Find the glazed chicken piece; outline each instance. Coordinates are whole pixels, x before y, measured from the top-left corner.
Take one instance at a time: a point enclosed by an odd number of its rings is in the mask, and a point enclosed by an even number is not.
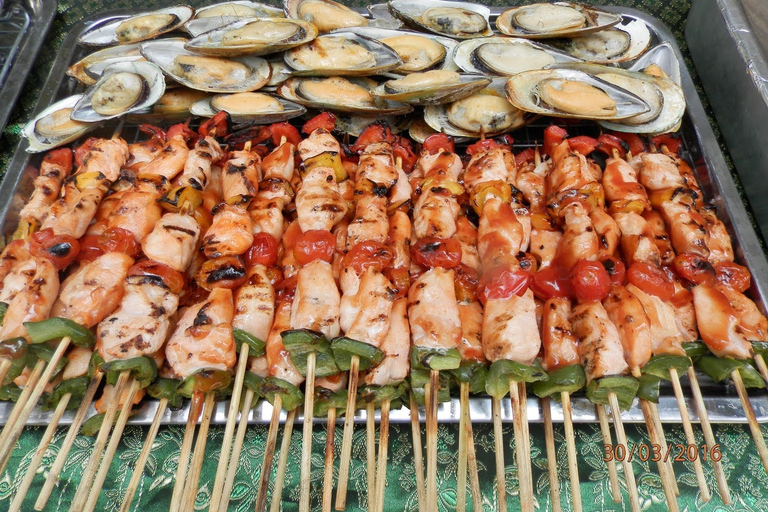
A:
[[[82,160],[81,166],[77,169],[77,174],[82,174],[92,172],[101,173],[109,182],[113,182],[117,180],[121,170],[128,160],[130,156],[127,143],[121,138],[114,139],[89,139],[93,141]]]
[[[631,292],[623,286],[612,285],[608,296],[603,301],[603,305],[611,321],[617,328],[624,351],[624,358],[631,369],[640,368],[646,364],[652,355],[652,332],[651,321],[647,315],[642,302]]]
[[[195,219],[189,215],[178,213],[166,213],[155,225],[152,231],[142,242],[142,250],[147,257],[164,264],[180,272],[184,272],[192,261],[197,245],[197,241],[200,234],[200,227]]]
[[[90,367],[90,363],[93,352],[91,348],[87,347],[72,346],[67,353],[67,363],[62,371],[62,380],[67,380],[88,375]]]
[[[138,178],[134,187],[123,193],[118,203],[110,213],[106,221],[105,230],[112,228],[120,228],[132,233],[136,241],[140,241],[150,233],[163,213],[161,206],[157,201],[167,190],[167,183],[163,180],[144,179]]]
[[[460,207],[455,197],[446,189],[435,187],[423,190],[414,206],[413,219],[413,225],[417,238],[431,237],[446,238],[452,237],[456,231],[456,220],[460,211]]]
[[[531,221],[527,210],[523,208],[515,210],[507,203],[503,202],[496,198],[488,198],[484,204],[478,228],[478,236],[477,247],[482,263],[483,268],[487,270],[497,266],[519,266],[516,257],[518,253],[526,251],[530,243]]]
[[[292,329],[308,329],[321,332],[329,339],[337,337],[340,332],[339,323],[341,298],[333,276],[331,264],[321,260],[316,260],[299,269],[296,291],[292,305],[290,323]]]
[[[605,309],[600,302],[588,302],[574,306],[571,318],[571,323],[574,335],[579,339],[579,355],[585,370],[588,382],[610,375],[621,375],[627,373],[629,368],[623,356],[623,349],[619,333],[615,325],[611,322]]]
[[[240,205],[232,205],[225,203],[221,203],[213,211],[213,221],[202,240],[203,251],[206,257],[213,259],[225,256],[234,256],[244,254],[251,246],[253,242],[253,225],[251,215]]]
[[[488,299],[484,306],[484,314],[482,330],[482,343],[486,358],[492,362],[503,359],[515,361],[528,365],[532,364],[538,355],[541,347],[541,339],[536,316],[536,306],[532,290],[528,289],[522,296],[513,295],[505,299]]]
[[[306,138],[301,141],[298,145],[298,153],[303,162],[313,157],[326,152],[341,153],[341,147],[337,140],[333,137],[331,133],[324,129],[320,128],[315,130]]]
[[[274,318],[275,302],[275,294],[274,289],[267,274],[267,269],[264,265],[256,264],[248,269],[246,283],[239,288],[235,295],[235,314],[231,325],[261,340],[267,339]]]
[[[454,238],[458,240],[461,244],[461,253],[462,251],[461,263],[470,267],[476,270],[480,269],[480,259],[477,247],[478,231],[468,218],[462,215],[457,220],[457,231]]]
[[[395,295],[394,287],[384,275],[370,265],[360,276],[343,277],[342,282],[347,283],[353,282],[352,286],[345,286],[340,305],[340,326],[347,337],[379,347],[385,338],[389,329],[390,318]],[[356,272],[350,267],[342,269],[342,274],[350,275]]]
[[[472,156],[467,166],[463,178],[464,185],[468,190],[472,190],[480,184],[485,182],[496,181],[513,184],[517,181],[517,171],[514,156],[510,151],[501,148],[497,148],[489,151],[482,151]]]
[[[182,135],[175,135],[168,140],[161,151],[156,154],[155,158],[143,167],[142,173],[147,174],[154,174],[163,176],[169,180],[171,180],[183,170],[190,152],[186,141]]]
[[[650,323],[650,331],[653,354],[685,355],[681,344],[685,339],[681,336],[675,315],[675,309],[669,304],[665,302],[658,297],[644,292],[632,284],[628,284],[626,289],[640,301]]]
[[[367,179],[379,186],[388,190],[395,185],[398,179],[398,170],[395,166],[392,147],[390,143],[386,142],[375,142],[367,145],[361,154],[355,178],[357,182]]]
[[[410,363],[409,359],[410,353],[410,333],[407,310],[407,299],[403,298],[395,301],[392,306],[388,330],[379,348],[384,352],[385,358],[379,365],[369,370],[363,378],[366,385],[379,386],[392,385],[403,381],[408,376]]]
[[[547,204],[559,203],[565,193],[583,188],[587,185],[597,181],[595,171],[589,164],[584,156],[578,153],[572,152],[568,141],[565,140],[553,149],[552,159],[553,165],[551,172],[547,175],[547,189],[548,193]]]
[[[602,259],[614,256],[619,245],[620,235],[620,230],[615,220],[601,208],[593,208],[589,215],[598,238],[599,247],[598,254],[598,259]]]
[[[485,361],[485,356],[482,343],[483,309],[479,302],[474,301],[472,302],[459,302],[458,307],[459,307],[460,321],[462,329],[462,336],[458,347],[462,360],[475,361]]]
[[[94,407],[98,414],[104,414],[109,404],[115,400],[116,391],[114,386],[110,384],[106,384],[99,399],[94,402]],[[118,410],[122,410],[125,406],[126,402],[128,398],[129,388],[125,387],[121,395],[118,399]],[[139,404],[146,393],[146,389],[139,389],[135,395],[131,406]]]
[[[283,181],[274,179],[261,182],[262,189],[251,203],[248,210],[252,220],[254,234],[260,232],[266,232],[270,234],[278,241],[282,236],[284,221],[283,210],[286,204],[291,201],[291,197],[286,189]]]
[[[125,168],[136,173],[142,173],[146,164],[152,161],[165,146],[165,142],[164,138],[154,136],[149,139],[128,145],[128,148],[130,156]]]
[[[229,153],[229,158],[222,169],[222,194],[225,199],[231,198],[237,196],[255,196],[259,189],[259,183],[261,179],[261,159],[257,153],[252,151],[233,151]]]
[[[266,341],[266,357],[269,371],[269,375],[286,381],[298,386],[304,381],[304,377],[294,365],[283,343],[281,333],[292,328],[291,321],[291,315],[292,305],[291,301],[282,301],[277,304],[275,312],[274,321]]]
[[[542,367],[547,371],[552,371],[567,366],[579,363],[578,340],[573,333],[570,318],[573,312],[569,298],[553,298],[546,300],[542,307],[542,324],[541,331],[542,337],[543,355],[541,359]]]
[[[5,277],[2,290],[0,290],[0,302],[9,303],[14,299],[16,295],[29,286],[37,273],[38,266],[37,262],[27,251],[26,259],[15,265],[12,271]]]
[[[640,183],[650,191],[681,188],[689,188],[688,185],[681,174],[674,158],[668,155],[661,153],[643,153],[635,157],[634,166],[638,171]]]
[[[0,341],[15,337],[29,337],[23,323],[40,321],[47,319],[58,294],[60,285],[57,270],[49,260],[42,258],[33,258],[23,264],[16,267],[13,272],[6,277],[2,300],[8,304],[0,331]],[[19,282],[24,281],[24,287],[16,292],[10,299],[6,291],[16,287],[9,284],[9,280]]]
[[[561,231],[550,229],[537,229],[532,225],[531,233],[530,248],[530,252],[536,259],[539,263],[539,270],[551,265],[554,260],[563,235]]]
[[[261,164],[261,169],[263,173],[264,179],[272,179],[277,178],[288,182],[294,174],[294,155],[296,148],[293,144],[286,142],[276,148],[268,155],[264,158]]]
[[[662,264],[671,264],[675,256],[674,250],[671,243],[670,238],[666,230],[666,225],[661,214],[653,209],[642,214],[642,216],[647,222],[653,234],[653,238],[660,255]]]
[[[458,181],[458,178],[463,169],[463,165],[461,159],[458,155],[440,149],[439,151],[433,154],[423,151],[418,160],[415,169],[411,175],[412,178],[417,177],[432,178],[437,182],[447,179],[453,181]]]
[[[216,162],[221,159],[224,154],[218,142],[212,137],[208,136],[203,139],[199,139],[196,144],[194,149],[189,152],[185,162],[183,171],[177,182],[182,186],[189,186],[198,190],[204,190],[210,180],[212,165]]]
[[[412,227],[410,219],[407,214],[401,211],[394,211],[389,219],[389,229],[387,241],[387,246],[392,250],[393,258],[390,264],[390,268],[403,268],[408,269],[411,263],[410,252],[410,244]]]
[[[40,166],[40,172],[33,182],[33,191],[28,201],[19,213],[19,219],[40,225],[51,206],[58,198],[62,183],[72,170],[72,151],[67,148],[59,148],[46,153]]]
[[[454,271],[436,267],[425,272],[411,285],[408,296],[408,315],[410,323],[412,345],[420,347],[452,349],[457,348],[461,340],[462,332],[460,321],[460,315],[454,289]]]
[[[668,228],[672,244],[677,254],[689,253],[698,255],[708,260],[710,253],[707,242],[708,236],[706,221],[699,212],[695,209],[691,192],[686,189],[677,189],[672,192],[670,199],[662,202],[658,208]]]
[[[413,193],[413,191],[408,177],[401,167],[398,167],[398,177],[395,185],[390,189],[389,198],[389,206],[396,207],[410,200]]]
[[[0,255],[0,280],[2,283],[0,290],[4,289],[6,279],[18,264],[28,261],[31,256],[28,241],[23,239],[18,239],[12,241],[5,247]],[[7,302],[4,300],[0,299],[0,301]]]
[[[730,237],[724,224],[717,217],[715,207],[704,207],[699,210],[706,223],[707,233],[707,246],[710,250],[709,259],[709,263],[730,262],[734,261],[734,255]]]
[[[613,216],[621,232],[621,249],[629,266],[634,262],[640,262],[647,263],[656,267],[661,266],[661,256],[658,245],[656,243],[654,231],[649,223],[639,214],[632,212],[625,213],[615,213]]]
[[[699,339],[692,293],[678,281],[674,281],[675,292],[668,304],[673,307],[675,312],[675,319],[679,335],[684,342],[695,341]]]
[[[335,179],[335,171],[330,168],[315,166],[305,175],[301,188],[298,192],[295,199],[297,214],[302,231],[317,230],[330,231],[333,226],[343,218],[347,210],[347,203],[342,197]]]
[[[731,304],[725,294],[713,287],[706,285],[699,285],[692,288],[694,304],[699,331],[702,339],[712,353],[718,357],[730,357],[736,359],[745,359],[752,358],[752,346],[740,330],[738,312]]]
[[[51,228],[56,235],[69,235],[79,239],[84,235],[96,212],[101,201],[107,193],[110,183],[106,178],[97,178],[86,188],[80,191],[73,180],[65,184],[63,196],[50,207],[49,212],[41,226],[41,230]]]
[[[606,200],[610,202],[610,209],[611,213],[626,211],[631,205],[634,211],[650,209],[650,204],[646,190],[638,181],[637,174],[634,168],[625,160],[618,158],[609,158],[602,178],[602,183]]]
[[[550,165],[550,161],[541,163],[537,166],[530,165],[518,170],[517,178],[513,185],[522,192],[523,198],[529,203],[529,209],[533,212],[544,212],[546,209],[546,177],[549,171]]]
[[[363,195],[357,201],[354,217],[347,227],[347,248],[350,249],[359,243],[366,241],[373,241],[385,244],[389,228],[389,220],[387,216],[387,200],[386,196],[369,193]]]
[[[591,220],[584,206],[578,202],[572,202],[561,209],[565,224],[561,241],[557,248],[555,259],[563,268],[573,268],[581,260],[596,260],[600,251],[600,240]]]
[[[736,313],[739,320],[739,329],[749,341],[768,341],[768,321],[758,308],[755,303],[744,295],[723,285],[718,284],[714,287],[726,297],[729,303],[733,308]]]

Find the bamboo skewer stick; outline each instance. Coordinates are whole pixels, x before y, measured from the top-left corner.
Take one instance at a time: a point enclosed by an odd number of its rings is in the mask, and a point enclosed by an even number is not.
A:
[[[359,356],[353,354],[350,363],[348,391],[348,396],[346,406],[339,471],[336,500],[335,505],[335,510],[345,510],[348,484],[354,422],[359,374]]]
[[[470,480],[470,486],[473,503],[473,510],[478,512],[482,511],[482,493],[479,480],[479,476],[476,452],[474,440],[472,423],[471,420],[466,422],[466,432],[465,434],[468,438],[468,461]]]
[[[11,360],[3,357],[0,361],[0,386],[4,382],[10,369],[12,365]]]
[[[276,444],[277,432],[279,428],[279,420],[282,407],[282,399],[280,395],[276,395],[273,406],[273,411],[270,423],[262,467],[255,509],[256,512],[264,512],[266,509],[267,492],[269,483],[271,470]]]
[[[518,470],[518,477],[520,488],[521,511],[526,512],[532,512],[534,496],[533,492],[532,477],[528,463],[530,460],[530,446],[525,434],[525,427],[527,424],[524,411],[524,406],[521,401],[520,390],[518,383],[510,380],[510,394],[514,418],[513,419],[513,426],[515,441],[515,446]]]
[[[504,448],[501,417],[501,404],[500,399],[493,397],[492,402],[494,434],[495,451],[496,455],[495,459],[496,465],[497,491],[497,496],[498,510],[507,511],[506,498],[506,481],[504,455]]]
[[[333,478],[334,459],[336,408],[329,408],[327,414],[326,448],[325,453],[324,478],[322,500],[322,512],[330,512],[332,508]]]
[[[696,441],[686,406],[678,373],[675,368],[670,368],[670,378],[677,401],[683,427],[686,436],[686,440],[689,445],[696,446]],[[694,470],[703,501],[710,501],[711,496],[700,458],[696,457],[693,461]]]
[[[560,499],[559,482],[556,457],[556,449],[554,439],[554,430],[552,421],[550,399],[547,397],[541,399],[542,410],[544,423],[548,470],[550,485],[550,490],[551,508],[554,512],[558,512],[562,510]]]
[[[731,376],[742,404],[757,450],[766,473],[768,473],[768,450],[759,423],[758,423],[745,389],[740,373],[737,369],[732,372]]]
[[[457,485],[457,512],[464,512],[466,509],[466,483],[467,479],[468,449],[467,445],[468,437],[466,434],[466,424],[468,420],[469,390],[469,383],[465,382],[460,382],[460,410],[459,433],[458,456]]]
[[[762,355],[758,353],[754,353],[754,360],[761,375],[768,385],[768,368]]]
[[[378,465],[375,485],[376,499],[376,512],[383,512],[384,508],[384,492],[386,485],[386,480],[388,453],[389,425],[390,401],[386,400],[381,404],[380,437],[379,444]]]
[[[660,444],[666,454],[668,449],[666,437],[664,432],[659,413],[658,408],[655,404],[651,403],[651,411],[657,432],[659,432]],[[673,468],[673,459],[671,458],[667,460],[668,472],[670,476],[670,484],[676,497],[680,497],[680,492],[675,474]]]
[[[640,506],[637,486],[631,461],[626,456],[622,461],[627,489],[630,501],[631,510],[634,512],[640,512]],[[614,426],[618,444],[626,447],[628,445],[623,423],[621,417],[620,407],[615,393],[610,393],[609,398],[610,406],[612,411]]]
[[[199,406],[199,399],[193,396],[190,406],[189,413],[185,426],[185,431],[181,446],[177,469],[171,501],[170,512],[179,512],[184,488],[186,483],[187,473],[197,421],[200,413]]]
[[[706,445],[711,448],[716,445],[713,431],[708,417],[708,413],[705,406],[698,381],[692,365],[687,369],[687,374],[698,413],[700,422]],[[722,501],[726,505],[730,505],[732,501],[728,484],[720,459],[716,460],[712,459],[713,467],[717,481]]]
[[[229,464],[222,496],[219,506],[220,511],[227,511],[231,494],[234,484],[235,475],[237,471],[245,435],[248,424],[248,416],[254,400],[255,394],[252,389],[247,389],[243,402],[243,406],[241,412],[241,416],[231,454],[231,463]]]
[[[428,385],[425,389],[425,402],[427,406],[426,426],[427,458],[427,471],[426,478],[427,492],[426,496],[427,510],[438,510],[437,483],[437,414],[439,387],[439,370],[430,370],[430,381]]]
[[[563,423],[565,434],[569,472],[569,476],[571,488],[572,502],[573,512],[581,512],[582,508],[577,453],[572,418],[572,414],[570,396],[569,392],[561,392],[561,400],[563,412]]]
[[[312,352],[308,354],[305,390],[305,397],[303,427],[303,437],[301,461],[300,499],[299,504],[299,508],[300,512],[309,512],[310,504],[311,465],[314,407],[316,354]]]
[[[296,408],[288,413],[284,429],[283,438],[281,444],[281,450],[277,470],[276,478],[271,501],[270,512],[279,512],[280,508],[282,492],[287,464],[288,455],[294,423],[296,415]]]
[[[369,512],[374,512],[376,509],[376,499],[377,497],[375,489],[376,473],[376,458],[375,435],[375,405],[370,401],[366,406],[366,481],[368,505]]]
[[[88,412],[96,392],[100,384],[104,374],[99,371],[95,375],[88,387],[81,403],[71,424],[57,456],[50,470],[42,490],[34,506],[35,510],[43,510],[49,499],[54,487],[58,482],[58,480],[72,446],[83,422]]]
[[[616,466],[615,460],[611,459],[605,463],[608,469],[611,492],[614,503],[622,503],[620,486]],[[610,430],[604,406],[602,405],[595,405],[605,447],[606,446],[613,446]]]
[[[197,494],[199,481],[207,442],[207,438],[211,420],[215,407],[215,392],[210,392],[206,394],[203,417],[199,428],[195,447],[182,498],[182,511],[189,511],[194,510],[194,505]]]
[[[423,455],[421,432],[421,427],[418,409],[414,396],[410,392],[410,400],[409,404],[411,421],[412,440],[414,459],[414,470],[416,475],[417,497],[420,511],[425,510],[426,502],[425,482],[424,478]]]
[[[157,410],[154,417],[138,459],[134,468],[133,473],[121,505],[120,512],[128,512],[132,503],[135,493],[138,488],[145,467],[153,446],[155,440],[164,414],[168,404],[168,398],[163,398],[159,401]]]

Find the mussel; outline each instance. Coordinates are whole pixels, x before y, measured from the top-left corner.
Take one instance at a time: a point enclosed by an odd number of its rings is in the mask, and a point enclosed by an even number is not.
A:
[[[79,44],[90,46],[108,46],[118,44],[128,44],[148,40],[179,28],[193,16],[194,10],[190,7],[180,5],[140,14],[126,18],[107,20],[106,24],[101,24],[83,34],[78,40]]]
[[[520,72],[536,69],[540,69],[553,64],[578,60],[574,57],[533,41],[517,38],[495,36],[490,38],[475,39],[463,41],[457,45],[454,51],[454,62],[463,70],[469,73],[482,73],[494,76],[511,76]]]
[[[205,117],[212,117],[222,111],[228,112],[233,122],[237,123],[266,124],[285,121],[304,114],[307,110],[300,105],[281,98],[257,92],[246,92],[214,96],[204,99],[192,106],[191,114]]]
[[[240,18],[262,18],[267,17],[271,18],[284,17],[282,9],[266,4],[242,0],[236,0],[211,5],[198,9],[195,13],[195,19],[215,18],[229,18],[233,21]]]
[[[394,16],[402,20],[406,25],[456,39],[463,39],[492,36],[492,31],[489,21],[491,11],[483,5],[444,0],[391,0],[388,2],[390,10]]]
[[[313,24],[300,20],[281,18],[260,18],[239,20],[220,28],[209,31],[191,40],[185,44],[185,48],[196,53],[213,56],[230,57],[245,55],[262,55],[280,52],[306,43],[314,39],[318,33],[317,29]]]
[[[107,66],[119,62],[145,60],[140,51],[140,44],[137,43],[104,48],[89,55],[72,65],[67,69],[67,74],[86,86],[94,84],[101,77],[104,70]]]
[[[449,103],[471,95],[483,89],[491,83],[491,79],[484,75],[478,75],[460,74],[454,71],[446,70],[433,70],[425,72],[410,74],[402,78],[386,81],[374,90],[373,94],[379,97],[415,105],[435,105],[443,103]]]
[[[286,81],[278,87],[277,92],[282,97],[311,108],[363,115],[393,115],[409,113],[412,109],[409,105],[374,97],[371,92],[377,85],[376,81],[362,77],[332,77],[324,78],[302,77],[295,77]]]
[[[128,122],[160,124],[182,120],[190,115],[190,110],[193,104],[210,96],[208,93],[181,86],[166,90],[157,102],[148,109],[135,112],[128,116]]]
[[[621,21],[621,16],[613,13],[568,2],[556,2],[552,3],[537,3],[513,8],[505,11],[498,16],[496,23],[498,30],[504,34],[512,36],[534,39],[538,38],[571,37],[579,36],[610,27]]]
[[[369,22],[364,16],[346,6],[331,0],[284,0],[285,13],[291,18],[303,20],[311,23],[315,25],[321,33],[325,33],[338,29],[360,26],[366,26]]]
[[[312,76],[364,76],[382,73],[400,66],[402,62],[396,53],[388,46],[370,38],[350,32],[335,32],[331,34],[321,36],[308,43],[288,51],[284,55],[285,62],[296,71],[295,75]]]
[[[90,123],[75,121],[70,118],[73,108],[83,97],[82,93],[62,99],[44,110],[22,128],[22,136],[28,140],[26,151],[32,153],[44,152],[70,142],[77,139],[89,131],[97,127],[100,123]]]
[[[651,33],[649,28],[642,20],[634,19],[607,29],[594,32],[586,35],[565,39],[549,41],[552,45],[575,57],[585,61],[602,64],[619,63],[635,59],[647,50],[651,40]]]

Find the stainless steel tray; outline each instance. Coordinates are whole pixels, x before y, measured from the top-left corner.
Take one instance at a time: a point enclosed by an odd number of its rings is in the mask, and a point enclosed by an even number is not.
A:
[[[682,65],[681,78],[688,105],[687,114],[681,130],[684,144],[707,199],[716,206],[732,237],[738,260],[750,268],[754,283],[750,293],[764,311],[768,292],[768,264],[741,200],[687,69]],[[26,142],[22,140],[14,153],[5,179],[0,186],[0,223],[6,236],[16,227],[18,213],[30,191],[40,157],[25,153]],[[57,99],[76,92],[76,82],[65,75],[66,67],[86,53],[76,45],[77,36],[95,21],[91,18],[78,23],[63,42],[58,57],[42,90],[35,111],[39,112]],[[730,384],[717,384],[701,375],[700,380],[710,421],[743,424],[747,420],[735,391]],[[634,9],[607,7],[607,9],[643,20],[655,31],[657,41],[669,43],[675,51],[679,61],[683,60],[673,35],[655,18]],[[663,422],[680,422],[679,410],[670,388],[663,388],[658,409]],[[574,396],[572,400],[573,420],[577,422],[596,422],[595,406],[584,397]],[[492,422],[490,398],[470,398],[472,420],[478,422]],[[752,392],[751,400],[758,420],[768,422],[768,395],[764,389]],[[150,424],[157,407],[157,402],[145,400],[130,420],[133,424]],[[545,125],[535,125],[513,133],[517,146],[529,144],[537,137],[541,141],[541,131]],[[455,399],[439,406],[439,421],[457,422],[459,418],[459,401]],[[249,421],[253,423],[269,423],[273,407],[263,401],[250,413]],[[166,411],[163,419],[165,424],[184,424],[188,414],[188,405],[178,411]],[[539,399],[529,398],[526,403],[529,421],[543,421]],[[636,400],[633,407],[621,415],[625,422],[645,422],[639,405]],[[47,424],[51,416],[50,412],[35,411],[27,423],[37,425]],[[389,419],[394,422],[409,422],[410,417],[408,409],[393,410]],[[218,403],[213,421],[220,424],[226,421],[227,402]],[[512,414],[510,400],[502,400],[502,419],[511,422]],[[562,408],[553,401],[552,410],[553,421],[563,421]],[[12,404],[0,403],[0,424],[6,420]],[[693,421],[699,420],[693,403],[689,400],[688,409]],[[365,421],[365,411],[357,411],[356,420]],[[64,423],[70,422],[74,414],[70,412],[64,416]],[[123,136],[133,136],[130,129],[126,129]],[[502,9],[495,8],[492,15],[498,15]],[[579,129],[569,125],[569,133]],[[110,127],[106,127],[104,134],[111,134]],[[591,123],[586,129],[597,130]],[[325,422],[321,417],[316,422]],[[108,15],[101,14],[99,20]]]
[[[3,13],[0,17],[0,97],[4,98],[0,105],[0,133],[4,129],[19,94],[40,49],[57,10],[57,0],[8,0],[5,5]]]

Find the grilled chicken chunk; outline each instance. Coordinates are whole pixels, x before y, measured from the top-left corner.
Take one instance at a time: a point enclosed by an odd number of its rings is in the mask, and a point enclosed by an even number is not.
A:
[[[623,356],[623,349],[619,333],[615,325],[611,321],[603,305],[599,302],[587,302],[575,306],[571,318],[571,323],[574,335],[579,339],[579,355],[585,370],[588,382],[605,376],[625,374],[630,369]]]
[[[413,346],[450,349],[457,348],[461,340],[462,333],[460,321],[460,315],[456,299],[453,280],[454,276],[454,271],[437,267],[422,274],[410,287],[408,298],[408,312]]]
[[[16,286],[10,286],[9,280],[23,282],[24,286],[15,293],[10,300],[2,300],[8,304],[0,331],[0,341],[15,337],[29,337],[23,323],[28,322],[34,322],[47,319],[58,294],[60,285],[57,270],[49,260],[42,258],[33,258],[18,266],[6,279],[3,291],[4,299],[9,298],[5,291]]]
[[[304,328],[321,332],[329,339],[337,337],[340,332],[339,323],[341,298],[333,276],[331,264],[321,260],[315,260],[299,270],[296,291],[292,305],[290,322],[291,328],[297,329]]]

